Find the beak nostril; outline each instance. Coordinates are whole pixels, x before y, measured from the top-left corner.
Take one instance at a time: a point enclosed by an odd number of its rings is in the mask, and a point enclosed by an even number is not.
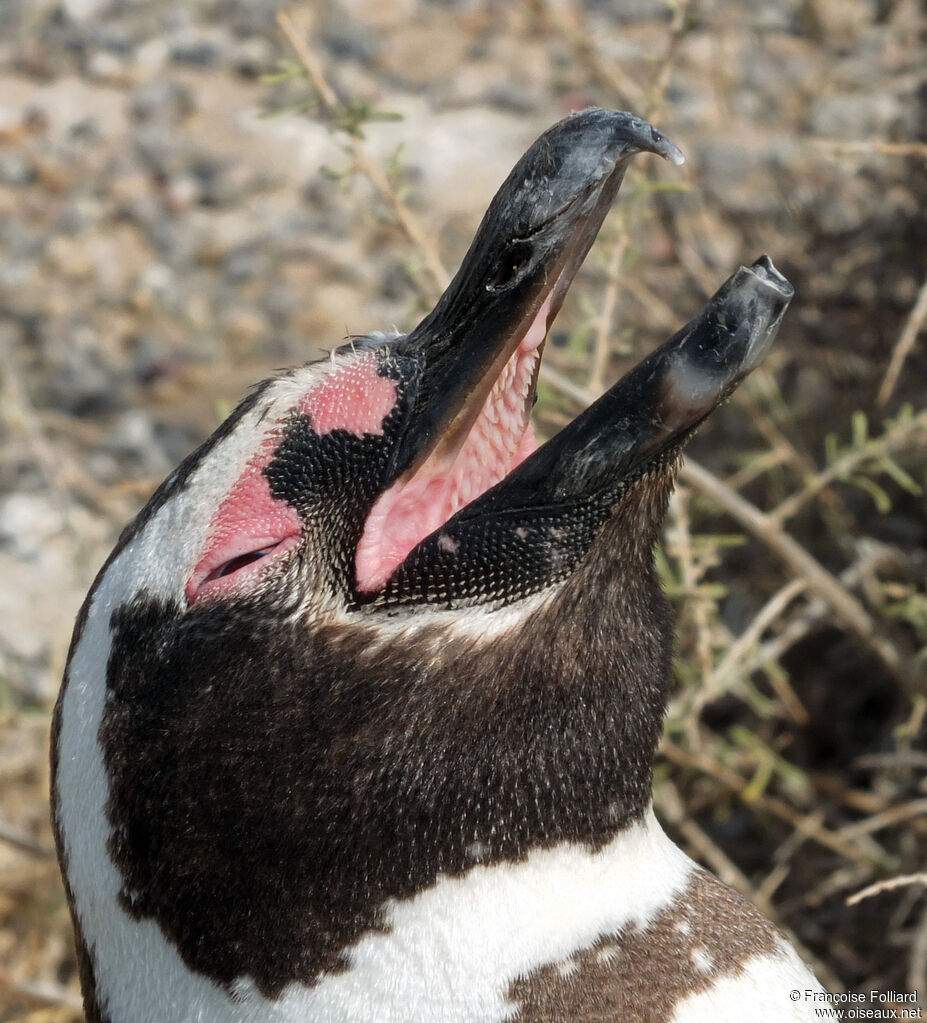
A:
[[[516,274],[519,268],[519,264],[507,260],[500,265],[491,281],[487,286],[487,290],[494,291],[507,285],[513,278]]]
[[[503,289],[515,280],[520,271],[531,258],[531,248],[523,244],[518,248],[511,248],[505,251],[490,282],[486,286],[486,290],[490,292]]]

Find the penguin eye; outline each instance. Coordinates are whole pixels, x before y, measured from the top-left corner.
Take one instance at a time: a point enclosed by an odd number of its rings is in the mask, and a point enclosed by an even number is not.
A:
[[[266,556],[272,548],[264,548],[259,550],[253,551],[236,557],[230,560],[209,574],[203,582],[208,582],[214,579],[223,578],[232,575],[242,568]]]
[[[268,543],[268,537],[263,537],[260,546],[242,550],[244,544],[240,538],[232,537],[217,550],[206,556],[187,584],[186,593],[189,603],[192,604],[206,597],[213,598],[226,594],[240,594],[252,588],[260,582],[268,566],[299,543],[299,534],[283,536],[279,541]],[[223,547],[226,553],[222,557]]]
[[[201,554],[184,588],[189,606],[202,599],[239,596],[259,586],[278,559],[299,544],[302,533],[301,520],[294,508],[272,494],[264,471],[279,440],[273,431],[263,441],[239,478],[230,489],[212,517]]]

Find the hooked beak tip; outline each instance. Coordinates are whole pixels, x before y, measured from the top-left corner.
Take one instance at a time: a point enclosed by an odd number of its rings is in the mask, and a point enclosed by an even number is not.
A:
[[[649,121],[630,113],[592,109],[586,113],[591,117],[602,116],[608,118],[608,125],[614,142],[619,143],[618,154],[640,152],[649,152],[659,156],[677,166],[685,164],[685,156],[676,144],[666,135],[652,125]]]
[[[666,136],[655,128],[651,128],[651,133],[654,145],[654,152],[676,166],[682,166],[686,161],[685,156],[679,148]]]

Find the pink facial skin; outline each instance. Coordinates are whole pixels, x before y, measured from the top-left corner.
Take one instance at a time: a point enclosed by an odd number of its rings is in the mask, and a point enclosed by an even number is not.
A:
[[[280,439],[279,422],[225,498],[211,524],[204,552],[186,586],[186,595],[189,603],[231,592],[243,592],[255,584],[278,558],[298,544],[302,529],[298,513],[292,506],[273,497],[264,472]],[[369,356],[332,370],[317,387],[303,396],[296,408],[308,418],[316,434],[324,435],[335,430],[344,430],[357,436],[382,435],[384,422],[395,406],[398,393],[397,381],[379,375],[377,358]]]
[[[448,465],[428,461],[410,478],[398,481],[378,498],[370,513],[356,551],[356,584],[361,593],[379,590],[412,549],[462,508],[503,478],[538,448],[529,417],[529,400],[547,324],[549,302],[545,303],[493,386],[461,448]],[[264,471],[279,440],[279,428],[270,433],[259,451],[226,497],[212,522],[205,550],[186,586],[189,603],[251,588],[277,559],[299,543],[302,528],[298,513],[287,503],[273,498]],[[341,429],[358,436],[382,435],[384,422],[397,405],[398,382],[379,374],[376,356],[368,356],[336,368],[300,400],[297,407],[320,436]]]
[[[396,405],[398,390],[397,381],[379,375],[377,359],[369,355],[328,374],[320,385],[303,397],[299,407],[309,418],[314,431],[321,436],[337,429],[344,430],[357,436],[370,435],[382,435],[384,422]]]
[[[205,551],[186,586],[186,595],[189,603],[230,592],[242,592],[258,581],[276,559],[298,543],[302,527],[298,513],[292,506],[273,497],[263,470],[272,458],[279,437],[269,436],[264,442],[258,455],[250,461],[244,472],[223,501],[211,524]]]

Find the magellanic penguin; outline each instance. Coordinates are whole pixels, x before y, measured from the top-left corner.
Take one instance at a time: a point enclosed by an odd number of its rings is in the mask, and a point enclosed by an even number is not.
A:
[[[696,317],[549,442],[537,448],[529,421],[543,340],[636,152],[683,160],[673,143],[637,116],[592,108],[553,125],[524,155],[494,198],[459,271],[434,310],[409,335],[373,334],[259,386],[212,436],[168,477],[118,542],[79,615],[55,720],[53,801],[59,853],[75,925],[87,1017],[93,1023],[502,1023],[810,1020],[819,986],[780,934],[751,905],[689,860],[662,832],[651,810],[652,767],[666,703],[673,626],[652,562],[682,446],[699,424],[762,359],[794,291],[766,256],[736,271]]]

